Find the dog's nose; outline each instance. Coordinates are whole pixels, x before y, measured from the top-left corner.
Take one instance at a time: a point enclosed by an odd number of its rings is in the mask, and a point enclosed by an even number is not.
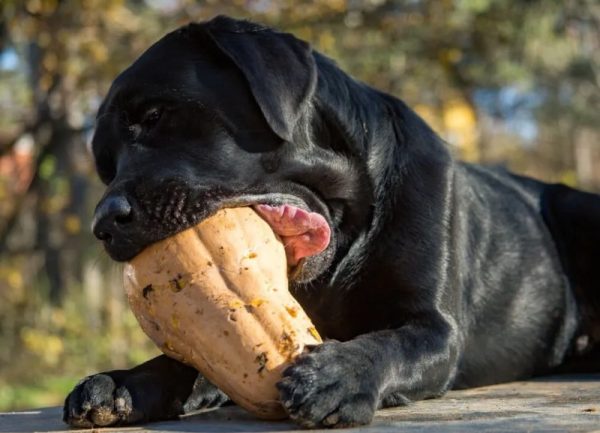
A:
[[[109,195],[103,198],[96,208],[92,224],[92,230],[95,236],[100,240],[109,242],[120,233],[126,230],[126,226],[133,221],[133,210],[131,204],[123,194],[118,193]]]

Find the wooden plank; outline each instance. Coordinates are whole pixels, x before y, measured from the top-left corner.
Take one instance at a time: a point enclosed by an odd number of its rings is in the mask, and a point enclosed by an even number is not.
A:
[[[372,425],[351,430],[363,433],[390,432],[425,433],[492,432],[591,432],[600,433],[600,375],[556,376],[460,391],[452,391],[442,398],[414,403],[409,406],[378,411]],[[239,408],[229,407],[184,417],[179,421],[153,423],[143,426],[93,429],[98,432],[182,433],[186,432],[209,433],[240,432],[307,432],[288,422],[269,422],[256,420]],[[0,433],[65,432],[75,432],[80,430],[69,429],[61,422],[61,408],[49,408],[37,410],[11,413],[0,413]]]

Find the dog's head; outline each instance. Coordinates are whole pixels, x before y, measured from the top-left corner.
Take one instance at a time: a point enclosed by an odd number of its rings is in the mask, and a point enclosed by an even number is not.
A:
[[[318,77],[314,56],[308,44],[293,37],[249,22],[220,17],[205,23],[188,25],[167,35],[151,47],[115,80],[99,111],[92,146],[98,172],[108,189],[96,208],[93,230],[114,260],[129,260],[148,245],[193,225],[222,207],[268,205],[256,208],[275,229],[277,218],[297,218],[314,229],[296,252],[303,265],[298,277],[301,282],[312,280],[330,266],[337,254],[344,225],[348,223],[348,204],[343,197],[356,195],[348,186],[355,166],[343,153],[330,147],[315,123],[317,114],[313,103]]]

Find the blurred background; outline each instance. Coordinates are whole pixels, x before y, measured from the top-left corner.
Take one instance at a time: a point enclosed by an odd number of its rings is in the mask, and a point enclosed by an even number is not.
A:
[[[123,299],[119,266],[110,262],[89,232],[92,211],[103,190],[95,175],[87,146],[93,129],[95,112],[112,79],[164,33],[190,21],[205,20],[222,13],[258,20],[294,33],[339,62],[340,66],[356,77],[404,99],[447,140],[457,156],[470,161],[497,164],[553,182],[559,181],[591,191],[600,191],[600,3],[596,0],[528,1],[480,0],[57,0],[0,0],[0,410],[57,405],[81,376],[105,369],[126,368],[158,353],[139,330]]]

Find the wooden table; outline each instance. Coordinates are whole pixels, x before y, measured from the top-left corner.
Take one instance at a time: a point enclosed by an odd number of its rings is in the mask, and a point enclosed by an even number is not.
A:
[[[557,376],[461,391],[453,391],[440,399],[418,402],[409,406],[378,411],[374,422],[369,426],[350,430],[364,432],[450,433],[487,432],[600,432],[600,379],[600,375]],[[246,432],[282,432],[303,431],[290,422],[268,422],[256,420],[237,407],[230,407],[183,417],[180,421],[152,423],[141,426],[98,429],[93,430],[100,432],[137,432],[160,433],[195,432],[199,433]],[[69,429],[61,422],[61,408],[49,408],[37,410],[9,413],[0,413],[0,433],[73,432],[81,430]]]

